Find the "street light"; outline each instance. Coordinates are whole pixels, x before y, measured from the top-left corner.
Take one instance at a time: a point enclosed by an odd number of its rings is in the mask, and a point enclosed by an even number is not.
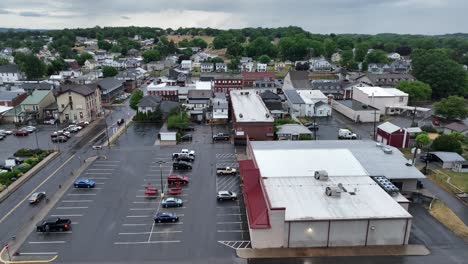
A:
[[[162,164],[165,164],[166,162],[161,160],[159,161],[158,162],[158,163],[160,167],[160,172],[161,188],[161,195],[165,194],[164,193],[163,177],[162,170]]]

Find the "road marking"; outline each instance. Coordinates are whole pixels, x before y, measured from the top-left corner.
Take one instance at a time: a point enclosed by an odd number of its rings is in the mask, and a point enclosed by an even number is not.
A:
[[[149,224],[122,224],[122,226],[147,226],[151,224]]]
[[[85,196],[98,195],[96,194],[68,194],[66,195],[73,196]]]
[[[156,210],[153,208],[130,208],[131,211],[137,211],[141,210],[145,211],[145,210],[149,211]]]
[[[84,215],[81,214],[70,214],[66,215],[49,215],[52,217],[80,217]]]
[[[82,206],[84,207],[57,207],[56,209],[60,210],[75,209],[85,209],[89,208],[86,206]]]
[[[111,167],[116,167],[120,165],[106,164],[94,164],[92,165],[93,167],[96,166]]]
[[[217,224],[241,224],[245,222],[243,222],[217,222]]]
[[[224,208],[228,209],[231,208],[236,208],[240,209],[240,207],[238,206],[224,206],[226,207],[222,206],[218,206],[217,209],[226,209]]]
[[[66,203],[69,202],[67,203],[80,202],[93,202],[93,200],[63,200],[61,201]]]
[[[87,170],[90,171],[112,171],[116,169],[112,168],[98,169],[91,168]]]
[[[72,226],[73,225],[79,224],[79,222],[71,222]]]
[[[134,202],[132,203],[139,204],[158,204],[161,202]]]
[[[161,234],[178,233],[182,233],[182,231],[151,231],[149,232],[141,232],[125,233],[117,233],[120,235],[131,235],[148,234]]]
[[[87,179],[98,180],[106,180],[111,178],[105,177],[91,177]]]
[[[42,187],[42,185],[48,181],[51,178],[61,169],[73,158],[74,158],[76,154],[73,155],[69,157],[64,163],[51,174],[45,179],[34,189],[28,194],[14,207],[8,212],[0,219],[0,223],[1,223],[10,215],[24,202],[34,193],[37,192],[38,189]]]
[[[113,173],[101,172],[103,173],[99,172],[87,172],[84,174],[91,175],[108,175]]]
[[[151,241],[135,242],[115,242],[113,243],[117,245],[121,245],[138,244],[150,244],[167,243],[180,243],[180,240],[175,240],[171,241]]]
[[[98,182],[100,183],[96,182],[94,183],[97,185],[104,185],[106,183],[102,182]]]
[[[247,230],[217,230],[217,232],[223,233],[236,232],[234,233],[248,232]]]
[[[145,224],[121,224],[124,226],[145,226],[154,225],[152,224],[157,225],[181,225],[184,223],[182,222],[177,222],[173,223],[172,222],[168,223],[161,223]]]
[[[59,253],[57,252],[21,252],[21,255],[56,255]]]
[[[125,217],[129,218],[138,218],[151,217],[151,215],[132,215],[128,216]]]
[[[217,216],[242,216],[246,214],[244,214],[217,214]]]
[[[65,241],[30,241],[32,242],[28,242],[28,244],[62,244],[67,242]]]

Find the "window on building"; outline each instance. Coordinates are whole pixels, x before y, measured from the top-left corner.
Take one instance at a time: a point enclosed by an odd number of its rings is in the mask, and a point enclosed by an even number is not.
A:
[[[404,101],[404,97],[399,97],[399,102],[403,102]]]

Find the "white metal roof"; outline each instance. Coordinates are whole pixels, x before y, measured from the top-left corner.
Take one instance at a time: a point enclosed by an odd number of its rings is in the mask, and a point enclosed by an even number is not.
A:
[[[262,177],[296,177],[313,176],[316,170],[326,170],[330,176],[368,176],[367,171],[363,168],[359,162],[348,149],[328,149],[325,151],[322,149],[277,149],[273,150],[265,149],[259,149],[253,148],[256,161]]]
[[[234,113],[236,118],[236,122],[274,122],[274,119],[269,111],[263,102],[258,94],[253,90],[241,90],[237,91],[231,91],[230,96]]]
[[[354,86],[354,88],[358,89],[369,96],[370,97],[374,96],[375,97],[385,97],[404,96],[408,96],[408,94],[401,91],[395,88],[385,88],[379,87],[363,86],[365,87],[358,86]]]
[[[401,129],[397,126],[389,122],[386,122],[379,125],[378,128],[383,131],[390,134]]]
[[[375,176],[384,176],[390,179],[418,179],[426,177],[414,166],[406,166],[407,160],[399,150],[391,146],[385,146],[392,149],[392,154],[385,154],[382,149],[376,146],[376,142],[368,140],[311,140],[307,141],[251,141],[250,143],[261,172],[262,170],[261,164],[265,166],[267,170],[272,170],[267,167],[270,166],[280,167],[281,166],[288,167],[288,169],[284,168],[281,171],[288,175],[295,170],[284,164],[289,164],[294,163],[297,158],[302,159],[310,163],[314,160],[290,154],[292,150],[303,150],[304,155],[310,155],[307,151],[316,150],[316,155],[325,155],[334,149],[346,149],[352,153],[352,159],[357,160],[367,173],[366,175]],[[265,151],[263,155],[273,157],[282,154],[281,159],[274,158],[278,162],[269,164],[266,160],[260,164],[256,153],[261,153],[261,151]],[[334,167],[340,167],[342,163],[337,163]],[[348,177],[354,174],[348,173]],[[316,168],[317,171],[323,168]]]
[[[198,90],[211,90],[212,88],[212,84],[211,82],[201,81],[197,81],[195,84],[195,89]]]
[[[297,90],[297,92],[301,97],[306,104],[314,104],[318,101],[322,101],[327,102],[327,98],[323,93],[322,91],[318,90]]]
[[[329,177],[329,181],[321,181],[311,177],[278,177],[263,179],[264,187],[272,207],[282,207],[286,208],[285,215],[285,221],[306,220],[332,220],[355,219],[398,218],[411,218],[411,215],[368,176],[362,176],[354,177]],[[327,196],[324,189],[328,186],[337,186],[340,182],[347,191],[347,192],[342,191],[340,197]],[[355,192],[355,195],[351,195],[350,192]]]

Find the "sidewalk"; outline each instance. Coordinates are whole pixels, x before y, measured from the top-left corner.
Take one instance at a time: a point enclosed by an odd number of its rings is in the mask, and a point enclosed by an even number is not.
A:
[[[407,245],[403,246],[378,246],[356,247],[342,247],[320,248],[283,248],[261,249],[236,249],[237,257],[250,259],[263,258],[285,258],[308,257],[324,257],[353,256],[420,256],[429,255],[430,251],[423,245]]]

